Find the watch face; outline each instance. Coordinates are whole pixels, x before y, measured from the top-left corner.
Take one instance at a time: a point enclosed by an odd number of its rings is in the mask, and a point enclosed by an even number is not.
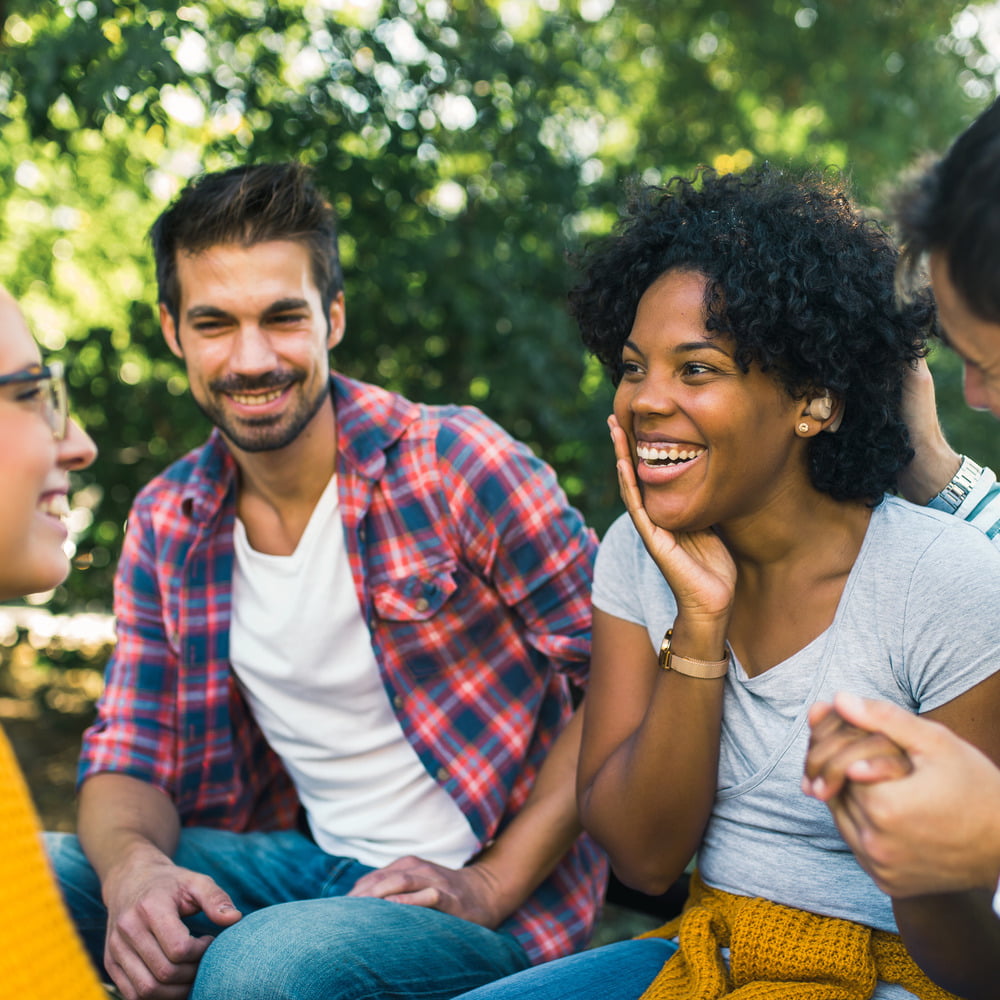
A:
[[[658,662],[661,668],[665,669],[669,669],[669,662],[671,655],[670,651],[672,635],[672,627],[666,631],[660,647],[658,658]]]

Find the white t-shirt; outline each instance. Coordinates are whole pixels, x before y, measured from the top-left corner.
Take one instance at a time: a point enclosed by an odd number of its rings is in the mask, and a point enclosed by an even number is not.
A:
[[[839,834],[826,805],[802,793],[800,785],[809,735],[807,708],[817,700],[829,701],[838,689],[893,702],[917,713],[937,709],[995,672],[1000,641],[1000,552],[977,530],[951,516],[888,497],[875,511],[830,627],[799,652],[756,677],[749,678],[739,663],[732,661],[725,684],[717,795],[697,863],[706,883],[736,894],[762,897],[805,910],[843,918],[895,932],[891,903],[858,864]],[[645,626],[655,649],[677,613],[673,595],[626,514],[610,527],[596,560],[593,605],[614,616]],[[910,997],[908,991],[882,984],[875,995],[881,1000]]]
[[[480,847],[473,830],[451,797],[429,775],[405,736],[384,689],[354,585],[345,545],[335,475],[317,504],[294,554],[278,557],[253,550],[241,521],[236,524],[230,659],[256,721],[293,781],[317,844],[328,853],[378,867],[411,853],[451,868],[461,867]]]

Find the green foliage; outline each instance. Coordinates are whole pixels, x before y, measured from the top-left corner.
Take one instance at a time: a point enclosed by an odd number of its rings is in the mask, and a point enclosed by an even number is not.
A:
[[[723,159],[741,150],[776,161],[846,168],[855,177],[860,195],[867,198],[913,154],[945,145],[970,107],[956,80],[956,62],[940,51],[957,7],[951,4],[920,5],[881,0],[865,5],[863,20],[856,6],[821,1],[751,0],[737,4],[707,4],[692,0],[664,5],[651,1],[628,6],[640,14],[625,59],[628,65],[642,68],[635,84],[646,91],[639,128],[643,156],[654,165],[682,171],[699,161],[736,166]],[[668,160],[658,165],[657,151]]]
[[[706,162],[727,170],[765,159],[799,165],[849,167],[862,202],[881,203],[882,189],[920,150],[943,146],[989,97],[995,69],[972,34],[947,35],[959,7],[938,1],[877,0],[863,10],[832,0],[749,0],[739,3],[645,0],[258,0],[145,3],[134,0],[9,1],[0,7],[0,277],[25,304],[44,346],[71,361],[74,405],[103,451],[75,498],[91,519],[80,540],[80,564],[64,602],[106,604],[124,517],[135,490],[168,461],[204,438],[205,424],[186,394],[184,373],[157,333],[152,272],[143,234],[189,175],[238,163],[293,157],[312,163],[341,218],[350,330],[334,361],[343,370],[423,400],[477,404],[555,465],[569,494],[601,530],[620,509],[603,419],[611,401],[607,385],[583,355],[562,303],[571,274],[565,255],[613,223],[627,177],[662,178]],[[994,460],[983,448],[949,402],[949,426],[963,448]]]

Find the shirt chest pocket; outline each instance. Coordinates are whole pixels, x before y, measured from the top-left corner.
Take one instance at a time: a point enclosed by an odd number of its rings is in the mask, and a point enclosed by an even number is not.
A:
[[[461,634],[454,607],[458,583],[455,564],[438,564],[417,575],[380,581],[372,587],[373,617],[373,640],[383,656],[383,662],[392,663],[415,678],[427,678],[445,669],[457,653],[451,647]]]
[[[380,581],[373,586],[372,593],[373,606],[376,616],[383,621],[398,623],[417,623],[431,619],[443,609],[457,588],[455,564],[442,564],[429,568],[420,574],[404,578]]]

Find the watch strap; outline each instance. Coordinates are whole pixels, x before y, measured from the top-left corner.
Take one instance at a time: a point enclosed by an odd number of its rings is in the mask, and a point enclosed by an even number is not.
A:
[[[669,628],[666,632],[660,646],[658,657],[659,665],[665,670],[670,670],[684,675],[701,679],[717,679],[725,676],[728,670],[730,658],[728,647],[724,659],[717,661],[709,661],[683,657],[673,652],[671,648],[673,629]]]
[[[932,508],[953,514],[957,511],[971,491],[976,485],[982,476],[984,469],[970,458],[963,456],[958,470],[950,482],[927,505]]]

